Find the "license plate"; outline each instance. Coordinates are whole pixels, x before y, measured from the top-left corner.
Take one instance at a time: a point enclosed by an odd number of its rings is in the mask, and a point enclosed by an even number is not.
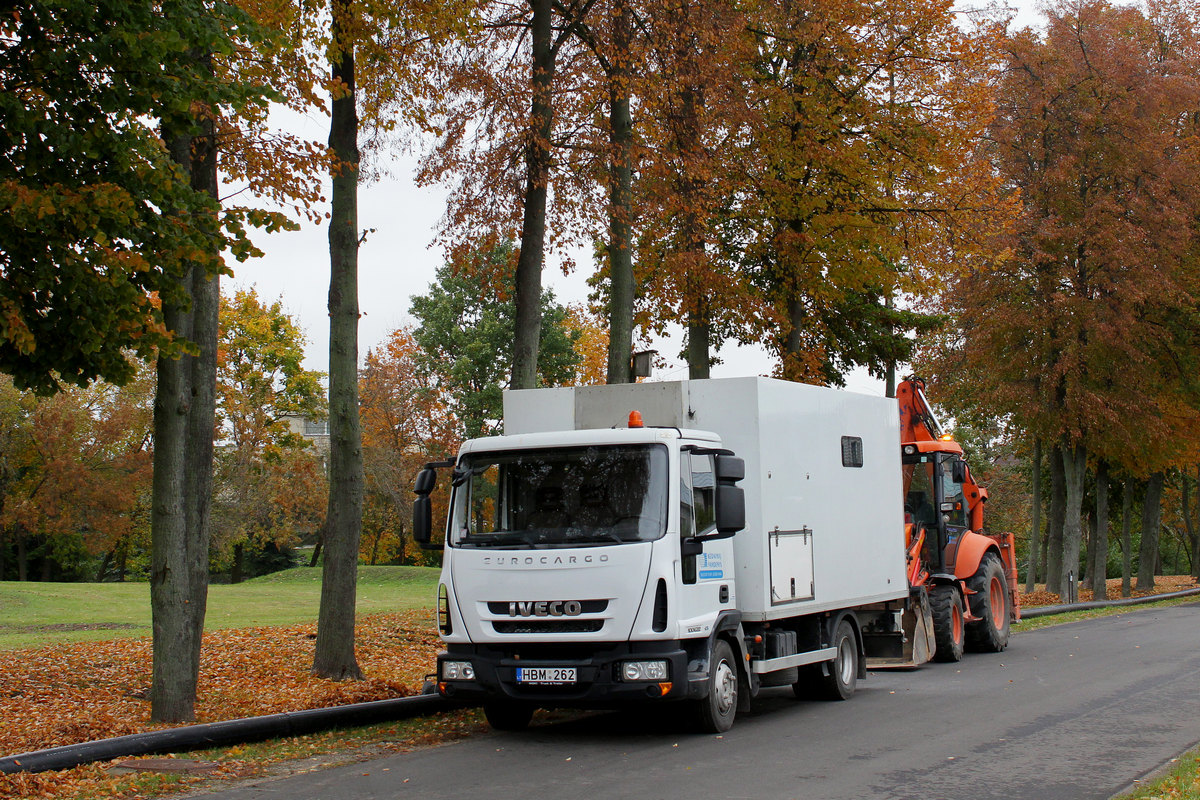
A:
[[[516,682],[524,684],[561,685],[577,683],[577,670],[573,667],[518,667],[516,671]]]

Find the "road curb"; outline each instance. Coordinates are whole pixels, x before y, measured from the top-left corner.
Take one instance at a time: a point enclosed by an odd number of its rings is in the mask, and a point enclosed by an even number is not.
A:
[[[1097,601],[1036,607],[1028,609],[1021,608],[1021,620],[1028,619],[1073,611],[1138,605],[1176,598],[1200,595],[1200,586],[1196,588],[1175,592],[1136,598],[1127,598],[1104,601]]]
[[[0,773],[37,772],[70,768],[95,761],[255,741],[270,738],[302,735],[340,727],[353,727],[410,718],[463,707],[434,693],[415,696],[209,723],[129,735],[35,751],[0,758]]]

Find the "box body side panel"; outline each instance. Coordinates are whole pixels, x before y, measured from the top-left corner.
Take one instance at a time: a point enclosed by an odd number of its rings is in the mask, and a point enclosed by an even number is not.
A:
[[[776,619],[906,596],[898,416],[894,400],[768,379],[689,381],[690,426],[719,433],[724,444],[746,460],[747,527],[735,537],[739,608],[751,619]],[[862,466],[843,466],[843,437],[860,442]]]

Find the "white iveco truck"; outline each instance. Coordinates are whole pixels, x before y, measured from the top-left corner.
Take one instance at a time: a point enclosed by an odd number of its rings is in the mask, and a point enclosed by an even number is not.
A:
[[[431,465],[416,479],[415,533],[428,543],[432,526],[430,497],[439,467],[453,470],[439,594],[439,628],[447,649],[438,658],[437,687],[444,696],[482,703],[493,727],[523,728],[537,707],[610,707],[632,703],[688,703],[701,730],[725,731],[762,687],[792,685],[798,694],[844,699],[852,694],[873,648],[896,650],[908,597],[896,401],[757,377],[508,392],[504,400],[504,435],[465,442],[455,461]]]

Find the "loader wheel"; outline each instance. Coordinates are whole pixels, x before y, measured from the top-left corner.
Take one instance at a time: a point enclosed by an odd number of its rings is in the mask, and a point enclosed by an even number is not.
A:
[[[723,733],[732,727],[737,710],[739,685],[736,661],[731,647],[726,641],[718,639],[714,645],[710,660],[708,696],[695,701],[693,708],[697,729],[707,733]]]
[[[941,662],[956,662],[961,660],[964,648],[965,630],[962,596],[956,587],[951,585],[936,586],[929,594],[931,612],[933,620],[936,648],[933,660]]]
[[[853,625],[846,619],[839,621],[833,641],[837,653],[834,659],[825,665],[828,675],[822,675],[819,685],[820,696],[827,700],[847,700],[852,696],[856,688],[858,669],[858,646]]]
[[[985,555],[976,574],[967,580],[968,587],[976,593],[969,596],[970,607],[973,615],[981,618],[978,622],[969,623],[966,630],[966,642],[969,650],[981,652],[1000,652],[1007,646],[1010,632],[1010,604],[1007,582],[1003,566],[995,553],[990,552]]]
[[[484,704],[484,713],[488,722],[493,729],[504,731],[518,731],[526,729],[529,725],[535,710],[533,706],[509,701],[495,701]]]

